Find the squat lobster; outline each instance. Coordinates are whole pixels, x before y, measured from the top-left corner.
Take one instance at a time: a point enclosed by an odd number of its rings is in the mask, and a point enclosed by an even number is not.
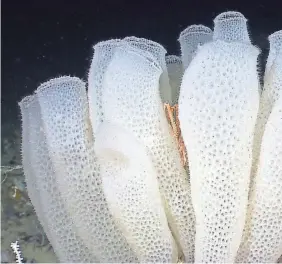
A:
[[[186,150],[183,139],[181,134],[180,125],[178,117],[178,105],[176,104],[172,106],[170,104],[166,103],[164,103],[164,110],[168,121],[172,129],[173,136],[174,136],[177,142],[178,146],[178,151],[179,151],[183,167],[184,166],[186,166],[187,162]]]

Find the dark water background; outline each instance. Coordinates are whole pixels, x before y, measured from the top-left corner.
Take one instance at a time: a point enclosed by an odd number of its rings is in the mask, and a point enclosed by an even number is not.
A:
[[[1,16],[2,22],[2,34],[1,38],[2,44],[2,76],[1,80],[2,96],[1,100],[2,112],[2,122],[16,122],[19,116],[17,102],[23,97],[33,92],[39,84],[53,77],[64,75],[74,75],[87,80],[87,73],[92,54],[92,46],[102,40],[106,40],[110,38],[118,38],[132,35],[151,39],[164,45],[170,54],[179,54],[179,46],[177,40],[180,32],[187,26],[191,24],[202,24],[212,27],[214,17],[221,12],[231,10],[241,11],[249,20],[249,27],[254,44],[259,45],[263,50],[262,62],[267,54],[268,45],[267,36],[277,30],[282,29],[282,0],[272,1],[226,1],[192,1],[188,0],[182,1],[170,0],[130,1],[118,0],[114,1],[100,0],[73,0],[51,0],[47,1],[39,0],[2,0]]]

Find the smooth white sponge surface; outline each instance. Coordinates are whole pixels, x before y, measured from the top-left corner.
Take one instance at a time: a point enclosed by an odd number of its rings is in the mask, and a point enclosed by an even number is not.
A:
[[[252,145],[255,122],[258,110],[259,101],[257,63],[258,50],[251,45],[240,43],[231,43],[219,40],[203,45],[185,72],[182,83],[179,102],[179,118],[183,139],[188,153],[193,206],[195,211],[196,223],[195,262],[232,262],[239,247],[244,225],[248,194],[252,153]]]
[[[178,260],[176,245],[169,229],[159,190],[157,175],[150,157],[145,146],[136,139],[133,134],[128,132],[118,125],[111,123],[105,121],[99,128],[96,139],[95,149],[101,169],[101,173],[103,184],[103,189],[111,212],[117,224],[120,228],[137,256],[140,262],[174,263]]]

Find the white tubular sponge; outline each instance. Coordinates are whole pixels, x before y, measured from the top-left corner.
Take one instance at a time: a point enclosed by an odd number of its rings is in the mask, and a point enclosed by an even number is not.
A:
[[[239,12],[231,11],[228,12],[224,12],[218,15],[214,20],[214,29],[213,40],[223,40],[229,42],[231,42],[250,43],[249,32],[248,34],[247,25],[247,20],[244,16],[244,15]]]
[[[60,261],[66,263],[87,262],[98,261],[95,257],[84,244],[78,234],[70,216],[66,210],[56,183],[56,177],[54,167],[50,157],[43,124],[39,103],[36,94],[23,99],[19,104],[21,109],[22,117],[22,142],[23,162],[24,172],[27,184],[28,194],[35,209],[39,219]]]
[[[162,73],[160,77],[160,85],[159,90],[162,101],[163,102],[167,103],[171,103],[172,97],[172,90],[169,81],[168,73],[166,65],[165,56],[167,52],[165,48],[163,46],[156,42],[143,38],[139,38],[132,36],[131,37],[127,37],[123,39],[125,41],[134,47],[148,52],[152,54],[155,58],[161,67],[162,69]]]
[[[169,229],[158,186],[157,175],[150,158],[147,153],[144,145],[139,142],[133,135],[117,125],[105,121],[99,128],[96,139],[95,149],[101,169],[103,188],[110,210],[116,222],[141,263],[174,263],[178,261],[177,248],[175,242]]]
[[[105,92],[103,96],[103,108],[105,111],[105,120],[116,123],[129,131],[145,145],[148,150],[154,166],[156,170],[162,196],[169,224],[174,236],[184,253],[186,262],[192,261],[194,252],[194,216],[191,203],[190,188],[185,170],[182,166],[176,143],[170,133],[170,129],[165,115],[159,93],[159,80],[162,70],[160,66],[152,54],[146,51],[131,46],[126,43],[117,48],[114,56],[107,70],[105,78]]]
[[[211,29],[203,25],[192,25],[190,26],[189,26],[180,33],[179,40],[181,51],[181,55],[183,66],[183,70],[185,71],[195,56],[197,52],[199,45],[202,45],[212,40],[213,33]]]
[[[137,259],[122,234],[117,228],[109,211],[105,198],[101,184],[101,178],[97,161],[94,151],[92,134],[89,122],[87,98],[85,84],[77,78],[71,77],[60,77],[62,78],[53,79],[39,87],[37,94],[39,99],[49,151],[56,175],[57,184],[69,214],[77,229],[78,233],[99,262],[136,262]]]
[[[236,260],[239,263],[276,263],[282,253],[282,166],[282,102],[281,98],[276,102],[268,119],[262,141],[261,150],[257,173],[254,178],[252,190],[251,190],[247,217],[246,224],[242,241]]]
[[[166,62],[169,79],[169,81],[171,89],[171,102],[168,102],[172,105],[174,105],[178,103],[178,100],[180,91],[180,87],[182,79],[183,73],[183,67],[182,62],[180,57],[173,55],[170,55],[166,56]]]
[[[94,138],[97,130],[99,126],[103,120],[102,97],[103,92],[104,88],[103,89],[104,74],[107,68],[109,63],[111,60],[114,53],[115,48],[119,45],[120,41],[119,39],[114,39],[106,41],[100,42],[93,47],[94,53],[88,75],[88,91],[89,111],[90,119],[92,127]]]
[[[268,37],[270,46],[270,49],[264,76],[264,83],[263,90],[261,96],[259,110],[255,130],[255,134],[253,148],[253,159],[252,174],[252,178],[256,175],[262,140],[266,123],[272,110],[273,105],[279,98],[282,88],[282,68],[279,64],[281,60],[278,53],[282,51],[282,30],[275,32]]]
[[[252,156],[252,147],[255,122],[258,110],[259,100],[257,65],[258,50],[250,44],[245,44],[245,34],[240,31],[239,36],[233,38],[239,41],[242,35],[242,42],[226,42],[224,37],[213,42],[208,43],[202,46],[186,71],[182,82],[179,103],[179,118],[183,139],[188,153],[193,205],[197,221],[196,223],[195,262],[233,262],[239,247],[245,221]],[[220,27],[216,26],[214,34],[221,35],[218,31]],[[225,26],[221,23],[223,30]]]
[[[135,47],[148,52],[152,54],[157,60],[161,67],[165,72],[166,69],[165,56],[167,52],[165,48],[161,45],[158,43],[148,39],[131,36],[132,37],[126,37],[122,40],[125,41],[134,47]]]
[[[236,261],[241,262],[261,263],[276,262],[282,253],[282,44],[279,49],[270,69],[265,77],[267,81],[263,94],[262,101],[266,96],[268,99],[261,102],[260,123],[261,127],[259,137],[256,142],[260,147],[259,156],[255,156],[258,162],[250,192],[248,211],[246,224],[242,241]],[[282,43],[282,38],[279,39]],[[266,106],[267,102],[270,105]]]
[[[282,30],[280,30],[273,33],[268,37],[269,43],[269,54],[267,59],[265,73],[265,77],[269,75],[269,72],[273,63],[279,52],[282,47]]]

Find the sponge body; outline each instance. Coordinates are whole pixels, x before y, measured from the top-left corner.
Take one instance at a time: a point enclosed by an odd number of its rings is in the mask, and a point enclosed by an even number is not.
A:
[[[186,71],[183,78],[179,102],[179,117],[183,139],[188,153],[193,204],[197,221],[196,227],[195,262],[233,262],[240,243],[243,230],[248,196],[248,188],[250,175],[252,152],[252,143],[255,123],[259,105],[258,78],[256,66],[258,50],[251,45],[242,43],[231,43],[220,40],[216,40],[202,46]]]
[[[156,173],[151,160],[144,145],[140,142],[130,133],[117,125],[112,123],[104,122],[98,131],[95,147],[101,169],[103,188],[111,212],[118,226],[126,237],[141,263],[173,263],[178,260],[177,247],[169,229],[165,213],[163,206]]]
[[[115,55],[108,68],[105,78],[105,90],[103,98],[103,104],[105,120],[110,122],[114,122],[132,133],[147,149],[157,173],[160,188],[169,224],[174,236],[185,256],[187,261],[192,261],[194,253],[194,217],[190,194],[190,188],[187,175],[182,166],[176,143],[173,137],[165,115],[159,92],[159,81],[162,69],[155,57],[143,50],[125,45],[117,48]]]
[[[79,235],[83,241],[95,255],[96,259],[100,262],[134,262],[138,260],[125,239],[125,238],[115,224],[107,204],[103,190],[100,169],[94,150],[94,141],[90,124],[85,84],[77,78],[66,77],[62,77],[57,79],[53,79],[39,87],[37,94],[41,109],[42,117],[44,121],[44,130],[49,148],[50,157],[54,166],[57,184],[61,194],[62,199]]]

